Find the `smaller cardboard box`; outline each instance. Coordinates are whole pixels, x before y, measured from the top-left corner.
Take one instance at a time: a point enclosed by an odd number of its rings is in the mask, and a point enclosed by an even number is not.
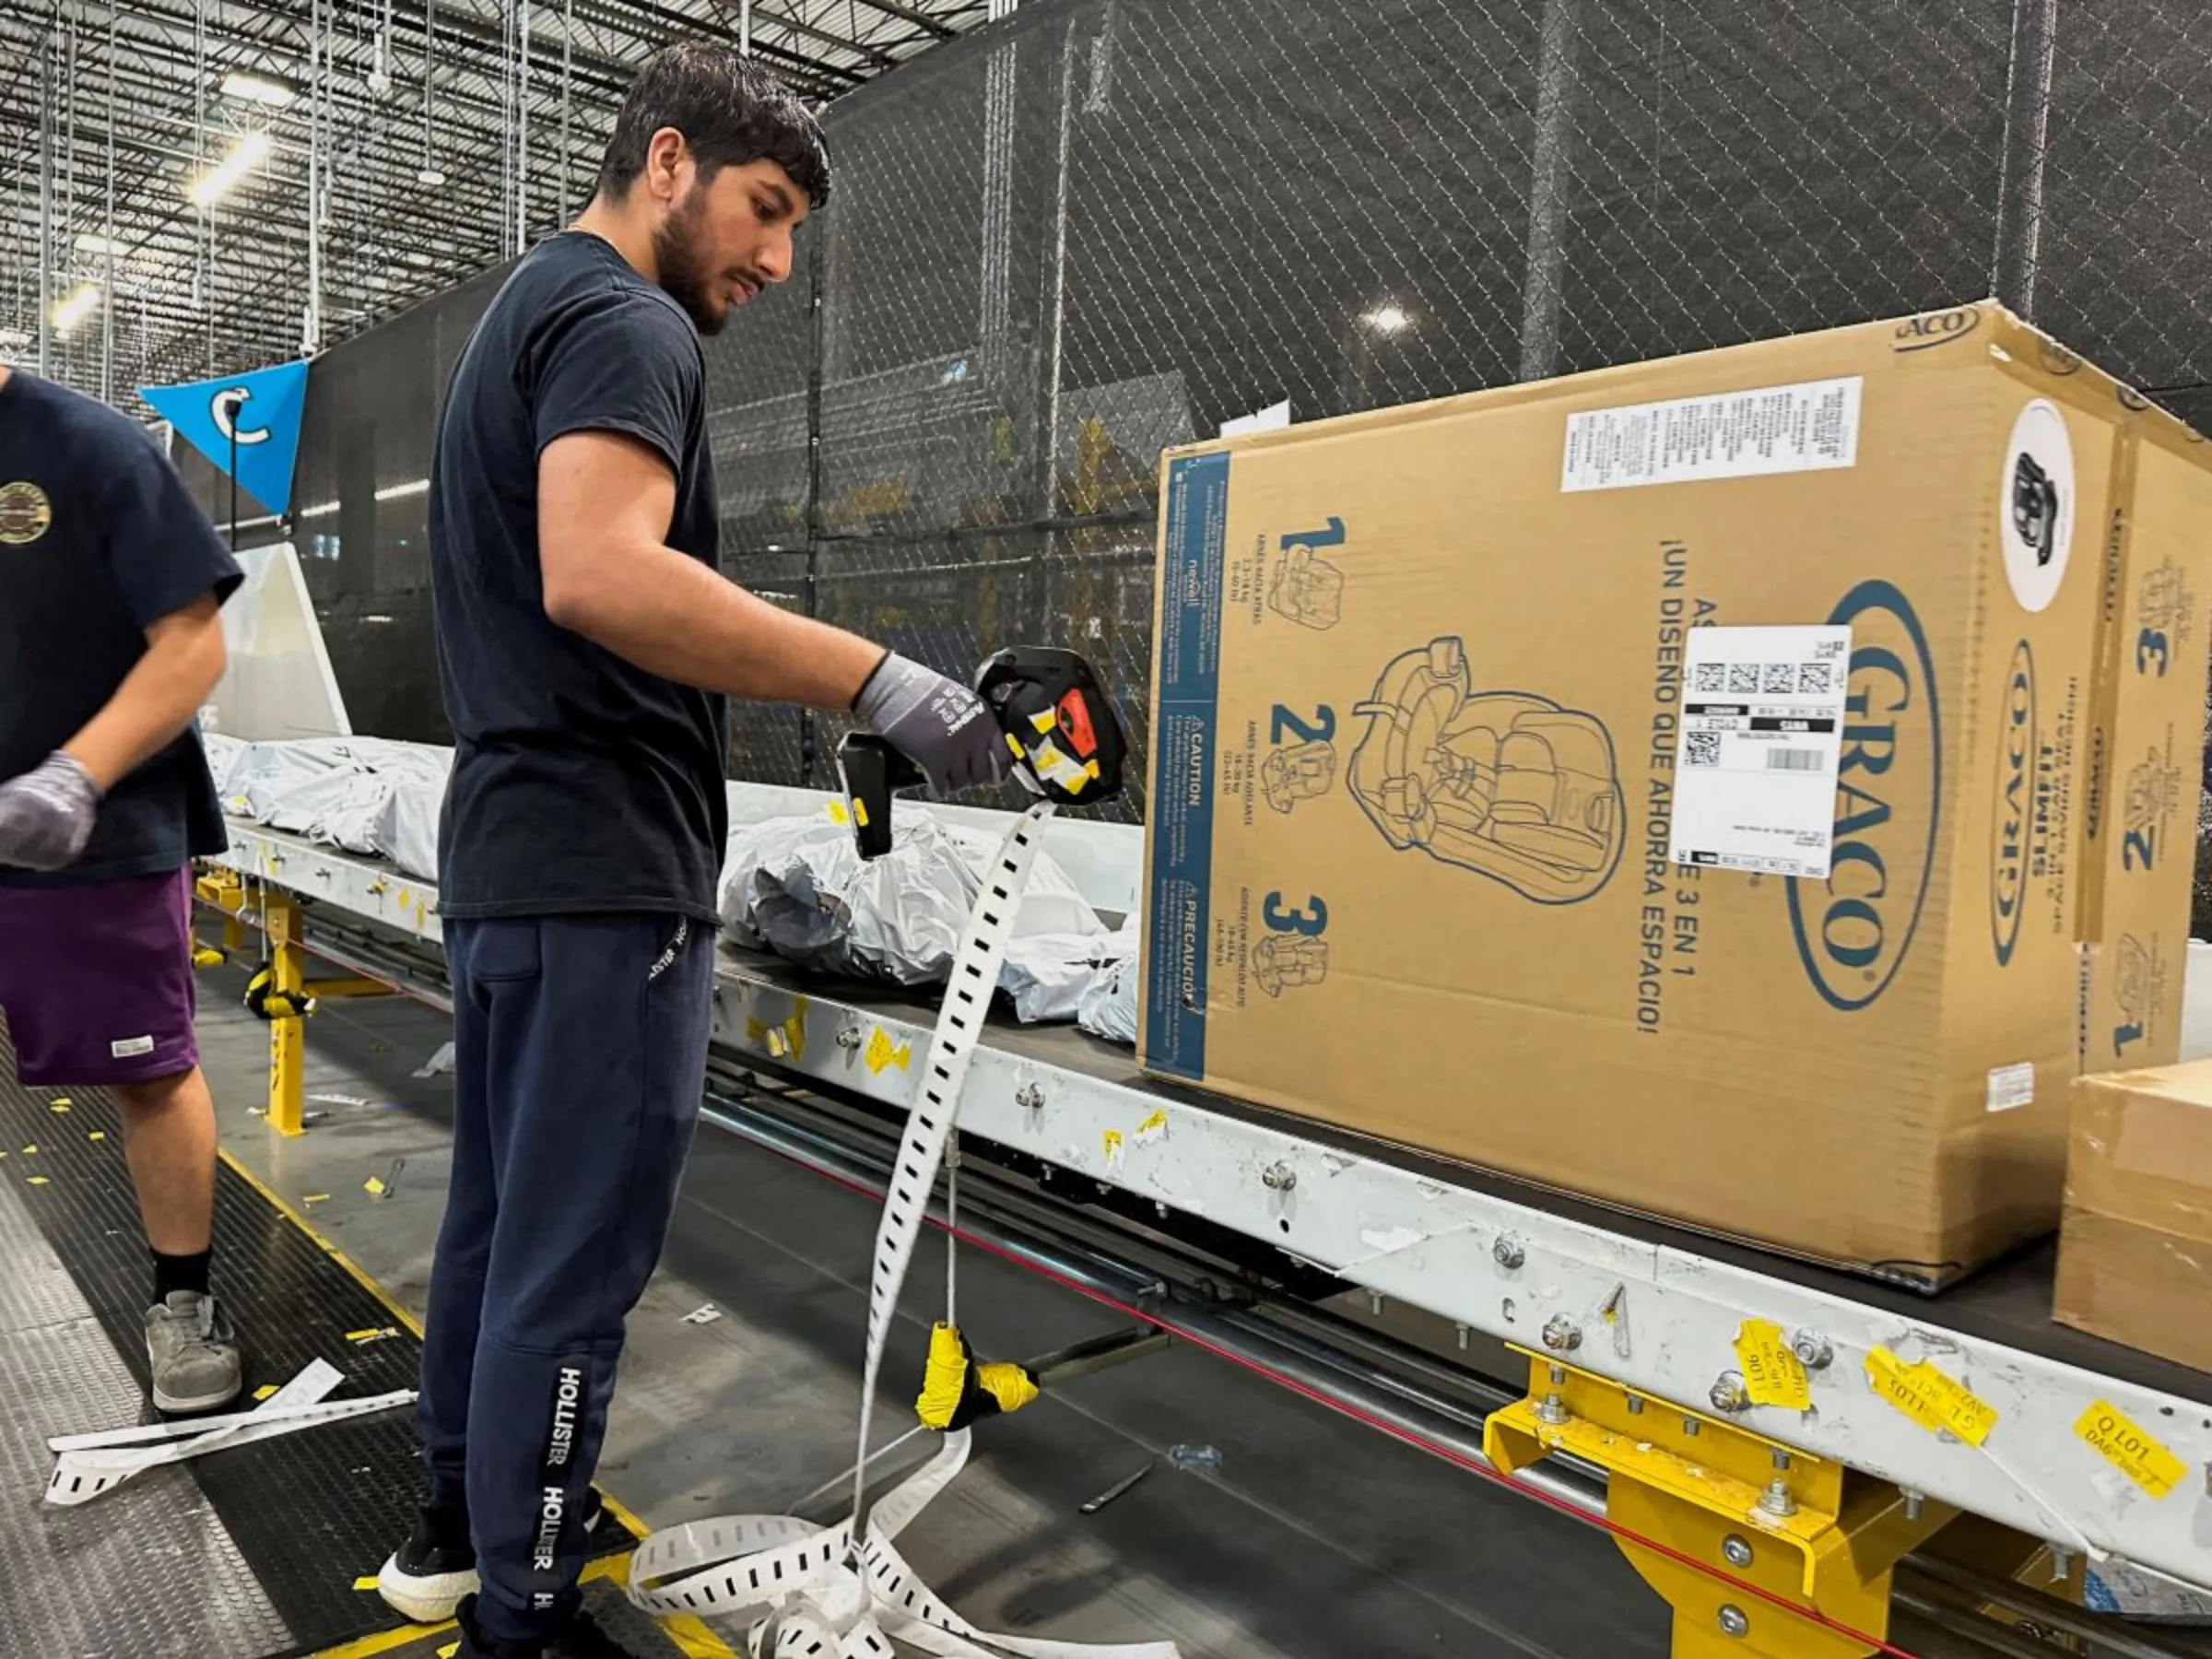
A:
[[[2054,1313],[2060,1323],[2194,1368],[2212,1369],[2212,1062],[2196,1061],[2161,1068],[2082,1077],[2074,1085],[2070,1147]]]

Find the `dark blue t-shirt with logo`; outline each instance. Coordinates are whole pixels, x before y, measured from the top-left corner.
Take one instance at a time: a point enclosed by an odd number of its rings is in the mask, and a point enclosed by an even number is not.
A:
[[[0,386],[0,781],[27,772],[68,741],[109,701],[146,652],[147,627],[210,593],[226,600],[241,580],[240,568],[148,431],[106,404],[17,370]],[[63,871],[42,873],[0,865],[0,886],[65,886],[166,872],[226,849],[227,832],[196,727],[185,732],[117,783],[102,802],[91,839],[77,860]]]
[[[566,231],[544,241],[519,263],[490,304],[458,361],[439,418],[429,499],[429,525],[441,683],[456,749],[440,828],[440,910],[450,920],[594,912],[686,914],[712,926],[728,815],[723,777],[726,711],[723,698],[655,676],[547,618],[538,547],[537,468],[542,450],[565,433],[619,432],[649,447],[669,468],[677,487],[665,544],[712,567],[718,562],[719,509],[707,433],[705,365],[699,335],[677,301],[638,274],[610,243],[588,232]]]

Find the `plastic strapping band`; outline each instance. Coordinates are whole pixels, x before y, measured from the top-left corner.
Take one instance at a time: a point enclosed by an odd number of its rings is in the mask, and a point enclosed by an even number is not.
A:
[[[380,1412],[414,1402],[412,1390],[363,1398],[329,1402],[326,1397],[343,1380],[341,1372],[320,1359],[313,1360],[278,1392],[252,1411],[220,1417],[54,1438],[48,1443],[59,1455],[44,1496],[48,1504],[73,1506],[90,1501],[147,1469],[251,1443],[312,1426]]]
[[[747,1651],[757,1659],[893,1659],[893,1639],[951,1659],[1179,1659],[1174,1643],[1078,1644],[992,1634],[974,1630],[935,1596],[892,1547],[892,1541],[959,1475],[971,1451],[970,1431],[948,1432],[936,1457],[866,1509],[866,1474],[872,1407],[885,1347],[936,1179],[953,1135],[959,1099],[1053,805],[1039,801],[1006,834],[968,919],[893,1169],[878,1227],[871,1282],[852,1515],[826,1528],[786,1516],[730,1516],[692,1522],[651,1535],[631,1556],[628,1594],[637,1607],[659,1617],[678,1614],[748,1620]]]

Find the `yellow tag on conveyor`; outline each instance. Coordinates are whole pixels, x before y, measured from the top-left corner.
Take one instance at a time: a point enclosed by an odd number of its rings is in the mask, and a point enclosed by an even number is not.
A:
[[[1944,1430],[1976,1447],[1983,1445],[1998,1420],[1998,1411],[1926,1359],[1907,1364],[1885,1347],[1877,1347],[1868,1354],[1865,1369],[1872,1389],[1901,1413],[1933,1432]]]
[[[1804,1411],[1811,1407],[1809,1378],[1780,1327],[1772,1322],[1762,1320],[1742,1321],[1735,1344],[1747,1397],[1752,1404]]]
[[[2164,1499],[2187,1477],[2188,1468],[2162,1444],[2107,1401],[2100,1399],[2093,1404],[2074,1426],[2077,1436],[2154,1499]]]
[[[912,1054],[911,1044],[894,1041],[883,1029],[878,1027],[875,1030],[864,1052],[864,1059],[872,1074],[880,1075],[887,1066],[896,1063],[902,1070],[910,1068]]]

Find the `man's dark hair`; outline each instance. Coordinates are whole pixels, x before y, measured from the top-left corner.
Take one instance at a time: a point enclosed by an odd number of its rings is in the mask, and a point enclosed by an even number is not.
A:
[[[688,39],[669,44],[649,61],[627,93],[604,157],[597,188],[611,199],[622,199],[644,168],[651,138],[661,128],[673,128],[684,135],[706,183],[724,167],[771,159],[781,166],[818,211],[828,202],[830,167],[819,124],[788,88],[730,44]]]

